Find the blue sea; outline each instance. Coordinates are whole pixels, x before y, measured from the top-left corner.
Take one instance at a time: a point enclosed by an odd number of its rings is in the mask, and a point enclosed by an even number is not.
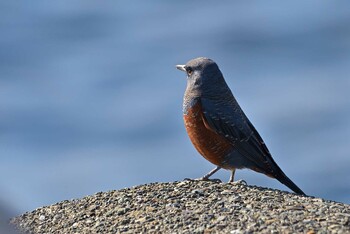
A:
[[[185,74],[175,69],[175,64],[183,64],[195,57],[204,56],[215,59],[239,103],[264,139],[275,160],[289,177],[309,195],[350,204],[350,5],[348,1],[331,2],[307,1],[273,2],[257,1],[34,1],[0,1],[0,203],[13,215],[68,199],[78,198],[98,192],[124,188],[152,182],[167,182],[202,176],[214,167],[198,154],[190,142],[183,126],[182,111],[182,99],[186,84]],[[236,179],[245,179],[248,184],[285,190],[289,189],[277,181],[249,170],[236,171]],[[229,172],[222,171],[213,176],[226,182],[229,178]]]

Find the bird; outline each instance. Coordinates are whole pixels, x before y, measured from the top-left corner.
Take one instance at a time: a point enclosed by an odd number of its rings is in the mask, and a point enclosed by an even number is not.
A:
[[[225,169],[231,171],[229,182],[234,182],[234,177],[236,169],[242,169],[246,168],[276,179],[296,193],[302,195],[306,195],[292,180],[288,178],[274,160],[263,140],[253,125],[244,113],[227,84],[217,64],[211,59],[204,57],[199,57],[189,61],[184,65],[176,65],[176,68],[186,73],[187,77],[187,84],[183,100],[183,117],[186,130],[189,137],[196,150],[207,160],[216,166],[215,168],[199,179],[206,180],[220,169]]]

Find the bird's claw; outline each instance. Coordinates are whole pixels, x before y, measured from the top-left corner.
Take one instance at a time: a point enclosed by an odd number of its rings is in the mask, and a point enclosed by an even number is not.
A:
[[[194,179],[189,178],[185,178],[184,181],[209,181],[217,183],[221,183],[223,182],[219,179],[210,179],[206,177],[203,177]]]
[[[247,182],[245,180],[241,179],[242,180],[232,181],[227,182],[235,185],[247,185]]]

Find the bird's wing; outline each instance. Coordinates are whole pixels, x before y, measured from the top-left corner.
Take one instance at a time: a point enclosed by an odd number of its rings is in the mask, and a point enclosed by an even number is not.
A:
[[[232,99],[223,101],[216,101],[204,98],[201,98],[201,102],[203,110],[203,114],[205,125],[211,130],[227,139],[241,155],[245,157],[256,165],[256,170],[274,177],[274,169],[276,164],[272,158],[265,144],[259,134],[236,102],[232,96]]]
[[[306,195],[295,183],[288,178],[275,162],[261,137],[254,127],[245,115],[232,95],[226,101],[215,101],[201,97],[201,103],[203,111],[203,120],[207,128],[224,137],[230,142],[239,153],[242,156],[254,164],[252,169],[265,174],[271,177],[275,178],[295,192],[299,194]]]

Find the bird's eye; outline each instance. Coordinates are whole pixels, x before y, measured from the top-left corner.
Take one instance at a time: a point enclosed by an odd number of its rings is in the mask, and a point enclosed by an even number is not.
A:
[[[192,68],[188,67],[187,66],[186,71],[188,76],[192,75],[193,71]]]

